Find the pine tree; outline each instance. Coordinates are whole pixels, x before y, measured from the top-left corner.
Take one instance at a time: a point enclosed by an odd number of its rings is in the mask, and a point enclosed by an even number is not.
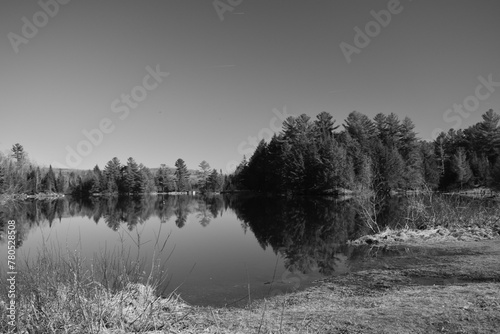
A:
[[[417,148],[418,142],[416,134],[414,130],[415,126],[411,119],[409,117],[405,117],[400,127],[400,141],[399,150],[404,160],[408,160],[411,153],[413,151]]]
[[[207,188],[207,181],[210,174],[210,166],[204,159],[199,165],[200,169],[199,174],[200,174],[200,178],[198,184],[199,188],[201,191],[205,191]]]
[[[402,156],[402,160],[404,165],[404,169],[402,175],[402,187],[409,189],[418,189],[422,188],[425,184],[425,179],[423,173],[423,162],[421,153],[418,146],[414,146],[407,154],[406,158]]]
[[[37,166],[35,173],[35,183],[34,192],[37,193],[41,192],[42,190],[42,180],[43,180],[41,175],[41,171],[39,167]]]
[[[466,155],[464,148],[459,148],[452,158],[451,163],[450,170],[454,173],[455,177],[455,182],[460,184],[460,188],[470,180],[472,176],[472,172],[468,161]]]
[[[102,190],[103,185],[105,185],[103,173],[101,171],[98,165],[96,165],[93,169],[92,174],[93,172],[92,178],[92,182],[91,180],[92,185],[89,191],[91,195],[92,194],[96,194],[101,192]]]
[[[500,159],[498,159],[495,165],[492,170],[492,176],[490,184],[491,187],[497,190],[500,190]]]
[[[301,145],[293,145],[289,142],[285,142],[283,146],[283,158],[284,166],[283,164],[284,180],[284,190],[290,191],[302,191],[304,186],[304,182],[306,173],[306,168],[304,154],[303,156],[305,150],[301,149]]]
[[[384,142],[388,136],[387,124],[386,119],[387,121],[387,116],[382,113],[379,113],[373,118],[376,129],[378,137],[382,142]]]
[[[119,190],[121,193],[132,194],[139,194],[144,192],[145,188],[146,181],[143,177],[141,170],[145,168],[142,164],[138,165],[135,160],[131,156],[127,161],[127,165],[122,168],[122,172],[120,185]]]
[[[174,172],[171,170],[167,170],[166,177],[166,188],[167,192],[172,192],[176,190],[176,181],[175,172]]]
[[[473,180],[475,184],[480,185],[486,186],[489,182],[490,178],[490,173],[489,162],[487,158],[485,153],[481,153],[478,155],[477,151],[473,151],[469,153],[470,158],[469,160],[470,168],[472,172]]]
[[[68,191],[69,193],[73,193],[77,191],[78,183],[77,177],[75,173],[73,171],[69,173],[68,180]]]
[[[93,171],[89,170],[84,173],[83,177],[78,176],[80,177],[77,178],[78,182],[77,191],[76,191],[79,196],[90,196],[94,191],[99,183],[98,177],[97,176]]]
[[[432,189],[436,189],[439,185],[440,174],[437,161],[437,158],[434,152],[434,145],[431,143],[422,141],[420,144],[420,151],[422,163],[422,175],[426,186]]]
[[[342,131],[337,137],[338,144],[345,149],[347,156],[347,160],[351,168],[352,166],[353,180],[357,181],[364,178],[360,175],[366,170],[366,154],[364,154],[362,149],[359,143],[351,137],[348,131]]]
[[[157,170],[155,178],[155,183],[157,188],[159,192],[165,192],[169,190],[167,190],[168,176],[168,172],[165,164],[161,164],[159,169]]]
[[[356,182],[360,188],[366,190],[373,189],[374,180],[373,167],[373,163],[371,157],[368,155],[362,155],[358,173],[356,176]]]
[[[213,192],[217,192],[221,191],[222,187],[222,186],[220,183],[220,179],[219,174],[218,174],[216,169],[213,169],[213,170],[210,174],[207,180],[207,190]]]
[[[5,170],[3,166],[1,164],[0,167],[0,194],[4,193],[5,181]]]
[[[135,171],[133,171],[131,166],[128,164],[122,168],[122,178],[120,183],[121,185],[120,189],[120,193],[130,194],[133,193],[136,186],[135,181],[136,177],[135,176]]]
[[[105,188],[104,190],[109,193],[113,193],[118,192],[121,176],[121,164],[118,158],[114,157],[113,159],[108,162],[104,169]]]
[[[34,187],[35,169],[34,171],[33,166],[30,165],[29,167],[29,171],[26,177],[27,183],[27,193],[31,195],[36,194],[36,192],[34,191]]]
[[[157,192],[156,183],[155,185],[154,177],[150,169],[146,167],[142,166],[142,164],[141,164],[139,169],[140,175],[140,181],[138,181],[139,187],[139,193],[146,194]]]
[[[278,192],[283,191],[284,177],[284,164],[283,139],[282,135],[278,136],[274,135],[271,140],[267,146],[267,153],[268,163],[266,176],[267,176],[266,182],[268,190]]]
[[[317,138],[321,141],[327,141],[333,139],[333,132],[340,126],[334,126],[335,122],[336,122],[328,112],[324,111],[317,115],[314,123],[317,134]]]
[[[189,189],[189,184],[188,182],[189,174],[186,166],[184,160],[183,160],[179,158],[175,163],[176,170],[175,174],[176,176],[177,186],[177,190],[182,192],[190,190]]]
[[[498,148],[498,141],[500,137],[500,115],[496,113],[490,108],[482,117],[484,122],[479,123],[478,127],[480,134],[481,141],[483,145],[485,152],[491,165],[495,165],[497,159],[499,155]]]
[[[15,158],[18,164],[21,164],[25,159],[26,154],[22,145],[18,143],[17,143],[13,145],[11,150],[12,152],[12,157]]]
[[[263,138],[259,143],[254,153],[250,159],[244,173],[243,181],[246,188],[249,189],[259,191],[266,191],[266,174],[268,170],[267,161],[267,145]]]
[[[339,187],[346,188],[352,185],[353,179],[353,174],[352,166],[349,166],[347,154],[345,149],[339,145],[335,139],[330,139],[318,145],[319,160],[320,164],[317,171],[318,178],[317,179],[317,189],[321,191],[334,189]]]
[[[378,140],[374,142],[373,149],[371,156],[373,176],[373,189],[377,192],[381,191],[384,192],[400,187],[404,170],[404,163],[402,158],[398,151],[395,147],[389,147],[385,146]]]
[[[65,194],[67,190],[66,181],[64,176],[61,171],[61,169],[59,169],[59,173],[56,182],[56,188],[58,193],[60,193]]]
[[[55,175],[52,169],[52,168],[50,164],[49,169],[42,182],[42,187],[43,191],[47,193],[55,192],[57,191],[56,186],[56,180]]]
[[[344,127],[351,137],[359,143],[364,152],[369,152],[371,145],[371,139],[377,134],[377,130],[375,124],[365,115],[356,111],[350,113],[345,121]]]
[[[385,140],[384,144],[389,147],[395,147],[399,149],[400,141],[402,135],[401,132],[401,125],[397,115],[393,113],[392,113],[387,116],[386,120],[387,130],[387,138],[385,138]]]
[[[307,139],[312,141],[315,134],[315,125],[310,121],[310,117],[306,114],[302,114],[295,118],[291,116],[286,119],[282,125],[283,129],[283,139],[292,144],[305,142]]]

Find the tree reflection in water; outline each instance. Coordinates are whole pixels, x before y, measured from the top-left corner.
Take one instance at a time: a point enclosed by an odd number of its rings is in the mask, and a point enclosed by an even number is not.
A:
[[[285,260],[285,266],[289,271],[307,273],[315,270],[326,275],[332,274],[340,260],[339,256],[347,251],[346,242],[356,236],[366,233],[366,227],[360,219],[355,209],[350,203],[333,199],[329,197],[298,197],[288,198],[284,197],[274,198],[249,196],[245,198],[228,198],[229,206],[235,211],[237,215],[252,231],[255,235],[262,248],[271,247],[275,253],[280,253]]]
[[[223,215],[226,210],[234,211],[245,233],[250,229],[263,249],[270,247],[285,260],[285,266],[289,271],[307,273],[315,270],[326,275],[332,274],[341,262],[360,255],[346,246],[346,242],[369,232],[352,202],[339,200],[329,197],[275,197],[239,194],[241,195],[230,195],[190,196],[186,195],[166,196],[121,197],[81,199],[67,198],[54,200],[28,201],[0,208],[1,223],[13,218],[17,223],[17,246],[21,247],[31,228],[45,224],[51,226],[54,220],[74,216],[88,217],[97,224],[102,220],[111,230],[118,231],[122,226],[132,231],[137,225],[141,225],[153,217],[157,217],[162,224],[172,220],[178,228],[184,228],[188,218],[197,220],[203,227],[208,227],[212,220]],[[382,207],[379,218],[390,224],[400,220],[404,206],[401,199],[396,198]],[[0,226],[0,241],[5,242],[6,226]]]

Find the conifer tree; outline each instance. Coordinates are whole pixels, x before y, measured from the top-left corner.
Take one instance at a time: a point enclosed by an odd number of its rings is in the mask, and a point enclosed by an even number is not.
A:
[[[5,171],[3,166],[1,164],[0,167],[0,194],[4,193],[5,179]]]
[[[324,111],[317,115],[314,124],[318,139],[323,142],[333,139],[333,133],[339,126],[334,125],[336,121],[333,118],[328,112]]]
[[[154,177],[150,169],[146,167],[142,166],[142,163],[141,166],[139,170],[140,174],[140,180],[138,184],[140,185],[138,191],[140,193],[150,193],[157,192],[156,183],[155,185]]]
[[[500,134],[500,115],[496,113],[490,108],[486,113],[482,115],[483,121],[477,125],[480,133],[480,139],[482,143],[483,149],[485,152],[491,165],[494,166],[499,155],[498,149]]]
[[[470,180],[472,176],[472,172],[468,161],[466,155],[464,148],[459,148],[452,158],[451,163],[450,170],[454,173],[455,177],[455,182],[460,185],[460,189]]]
[[[57,191],[56,186],[56,180],[55,175],[53,171],[51,166],[49,166],[49,169],[44,178],[42,182],[43,191],[46,192],[55,192]]]
[[[268,172],[267,151],[267,145],[263,138],[259,143],[254,153],[250,159],[244,173],[243,180],[244,184],[246,188],[258,191],[262,191],[266,190],[266,173]]]
[[[283,191],[283,179],[284,175],[283,168],[283,137],[281,136],[274,135],[271,140],[267,146],[268,165],[267,168],[268,170],[266,182],[267,186],[270,191]]]
[[[66,184],[66,180],[60,169],[59,168],[58,178],[57,176],[56,182],[56,186],[57,192],[62,194],[66,193],[67,188]]]
[[[200,178],[198,184],[200,190],[202,191],[206,190],[207,186],[207,181],[210,174],[210,166],[204,159],[199,165],[200,169],[199,174],[200,174]]]
[[[360,144],[362,149],[366,152],[370,150],[370,142],[373,137],[377,134],[377,130],[375,124],[365,115],[356,111],[352,111],[348,116],[345,122],[344,126],[349,135]]]
[[[16,160],[18,164],[21,164],[24,160],[26,155],[24,151],[24,149],[22,145],[18,143],[17,143],[13,145],[11,151],[12,151],[12,155]]]
[[[431,189],[435,189],[439,187],[440,172],[438,167],[437,158],[434,152],[434,145],[431,143],[422,141],[420,144],[420,151],[422,163],[422,174],[424,182],[424,185]]]
[[[155,177],[155,183],[157,188],[159,192],[164,192],[168,191],[167,187],[168,179],[168,172],[165,164],[161,164],[159,169],[157,171]]]
[[[177,190],[182,192],[190,190],[189,189],[189,185],[188,181],[189,175],[187,168],[184,161],[180,157],[175,163],[176,170],[175,174],[176,176],[177,186]]]
[[[220,182],[221,180],[218,173],[216,169],[213,169],[209,176],[207,180],[207,190],[213,192],[217,192],[221,191],[222,187],[222,185]]]
[[[500,190],[500,159],[498,159],[492,171],[492,178],[490,184],[494,189],[499,190]]]
[[[104,177],[106,186],[104,190],[109,193],[113,193],[118,192],[119,185],[121,177],[121,164],[118,158],[115,157],[107,163],[104,169]]]

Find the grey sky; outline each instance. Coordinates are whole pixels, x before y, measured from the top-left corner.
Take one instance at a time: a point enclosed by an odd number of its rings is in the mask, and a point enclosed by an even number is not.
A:
[[[150,167],[156,167],[163,163],[172,166],[177,158],[184,158],[189,168],[196,168],[200,161],[207,160],[213,167],[224,170],[231,161],[241,161],[243,151],[249,152],[252,147],[247,137],[266,133],[278,111],[296,115],[306,113],[313,117],[322,111],[329,111],[340,124],[351,111],[356,110],[371,117],[380,112],[412,117],[421,138],[430,139],[435,128],[465,127],[480,121],[480,115],[490,108],[500,111],[500,87],[482,88],[477,110],[466,117],[456,112],[447,112],[448,123],[443,117],[447,110],[476,94],[480,76],[500,83],[500,19],[500,2],[491,0],[473,1],[400,1],[398,14],[392,14],[390,22],[371,37],[368,45],[352,55],[349,64],[340,47],[342,42],[355,46],[355,26],[364,31],[367,23],[375,20],[371,11],[386,10],[393,1],[257,1],[243,0],[231,11],[224,12],[221,19],[212,1],[72,1],[59,7],[57,13],[31,37],[15,51],[8,33],[23,36],[23,16],[32,24],[35,17],[43,20],[42,8],[37,1],[3,0],[0,5],[0,151],[6,151],[16,142],[21,143],[36,162],[46,165],[56,162],[67,165],[67,146],[77,151],[78,143],[87,139],[82,132],[98,128],[102,119],[110,119],[109,130],[75,167],[91,168],[96,164],[102,166],[115,155],[123,162],[130,156]],[[128,106],[121,99],[123,94],[130,95],[134,88],[136,93],[146,92],[147,96],[121,120],[125,112],[115,112],[117,107]],[[158,82],[151,77],[145,82],[151,89],[144,89],[144,78],[158,66],[161,72],[170,73]]]

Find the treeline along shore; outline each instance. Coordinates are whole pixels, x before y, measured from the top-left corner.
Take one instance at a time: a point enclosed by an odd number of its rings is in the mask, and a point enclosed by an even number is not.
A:
[[[402,121],[393,113],[387,115],[379,113],[372,119],[357,111],[350,112],[341,129],[329,112],[321,112],[314,120],[306,114],[288,118],[283,124],[282,131],[268,142],[261,140],[251,157],[243,159],[234,172],[227,174],[212,168],[205,160],[200,163],[197,170],[189,170],[182,158],[177,159],[173,168],[163,164],[156,168],[149,168],[130,157],[124,164],[115,156],[102,169],[96,165],[93,170],[73,170],[42,167],[31,161],[21,144],[14,144],[9,154],[0,154],[0,194],[4,200],[16,194],[51,196],[58,194],[71,194],[79,196],[104,195],[138,195],[147,193],[198,192],[226,192],[247,190],[256,192],[313,194],[370,190],[376,193],[397,190],[438,190],[453,191],[482,187],[496,189],[500,188],[500,115],[490,109],[482,115],[482,121],[468,128],[440,133],[433,142],[419,139],[411,118],[405,117]]]
[[[286,119],[281,133],[274,136],[269,142],[261,141],[252,156],[242,161],[232,174],[223,174],[202,160],[198,170],[189,170],[182,159],[176,160],[174,168],[163,165],[152,170],[130,158],[124,163],[113,157],[102,170],[97,166],[92,170],[71,170],[40,166],[30,161],[21,144],[14,144],[10,153],[0,155],[0,217],[19,221],[16,248],[21,246],[30,225],[64,216],[64,200],[23,202],[5,205],[8,199],[49,198],[72,194],[78,211],[99,221],[101,212],[108,227],[115,229],[123,223],[133,226],[156,211],[161,219],[176,216],[175,225],[181,229],[190,210],[188,196],[169,196],[167,200],[178,201],[177,206],[166,206],[163,200],[149,201],[142,194],[197,191],[204,193],[227,192],[245,192],[272,194],[327,194],[339,189],[370,195],[342,211],[341,216],[363,221],[375,235],[363,236],[351,243],[372,269],[364,270],[353,268],[350,274],[328,277],[307,290],[251,302],[250,285],[246,309],[190,306],[174,293],[164,297],[159,288],[164,278],[161,266],[145,282],[139,280],[142,270],[140,263],[122,259],[95,259],[91,271],[77,252],[43,248],[28,270],[20,270],[17,279],[17,328],[7,326],[7,301],[0,297],[0,332],[123,333],[157,333],[161,330],[177,333],[281,333],[348,333],[440,333],[444,332],[493,333],[500,327],[499,205],[495,202],[439,194],[435,197],[434,190],[454,193],[475,193],[470,189],[486,189],[490,196],[500,187],[500,115],[489,109],[482,117],[482,121],[466,129],[443,132],[432,142],[419,139],[410,118],[399,119],[395,114],[377,114],[373,120],[358,112],[351,112],[340,128],[329,113],[322,112],[313,119],[304,114]],[[346,234],[337,233],[335,224],[345,224],[346,219],[335,219],[339,205],[326,205],[324,210],[318,210],[318,203],[305,203],[313,216],[298,214],[296,201],[310,199],[305,196],[277,197],[287,208],[274,205],[264,197],[251,194],[261,210],[250,209],[234,196],[227,196],[230,205],[263,245],[268,245],[289,258],[289,267],[320,263],[325,271],[334,268],[336,245],[345,245]],[[389,207],[376,197],[400,190],[423,193],[427,196],[408,196],[406,205],[394,204],[404,217],[391,224],[395,229],[382,231],[379,222]],[[205,196],[203,208],[210,208],[214,216],[225,207],[219,199]],[[0,285],[0,296],[7,296],[6,285]],[[363,227],[353,223],[354,232]],[[25,212],[18,207],[29,205]],[[136,206],[130,202],[145,201]],[[126,196],[124,201],[114,195]]]

